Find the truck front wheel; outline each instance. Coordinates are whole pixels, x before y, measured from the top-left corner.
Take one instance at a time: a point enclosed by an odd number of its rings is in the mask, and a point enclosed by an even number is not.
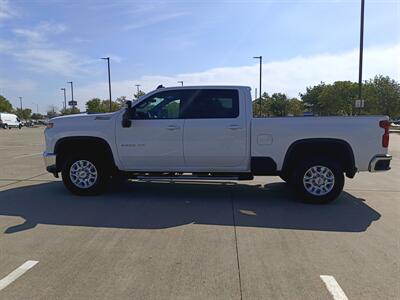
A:
[[[83,154],[67,158],[62,169],[62,176],[63,182],[67,189],[71,192],[78,195],[97,195],[104,191],[106,187],[110,177],[106,167],[99,158],[96,158],[89,155],[83,155]]]
[[[282,180],[287,183],[290,183],[290,179],[287,175],[283,174],[279,175],[279,176],[281,179]]]
[[[291,182],[299,196],[306,202],[316,204],[323,204],[328,203],[334,200],[339,196],[343,189],[344,183],[344,176],[343,171],[339,163],[330,157],[319,157],[315,158],[305,158],[295,169],[293,173]]]

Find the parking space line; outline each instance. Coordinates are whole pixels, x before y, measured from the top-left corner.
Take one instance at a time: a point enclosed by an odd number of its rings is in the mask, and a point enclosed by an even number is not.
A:
[[[329,275],[320,275],[321,280],[324,282],[328,290],[332,296],[334,300],[348,300],[347,296],[346,295],[334,277]]]
[[[7,182],[11,181],[18,182],[22,181],[37,182],[47,182],[51,180],[45,179],[16,179],[4,178],[0,178],[0,182],[5,181],[9,181]],[[40,175],[39,176],[45,175],[47,173]]]
[[[242,284],[240,267],[240,263],[238,245],[237,230],[236,226],[235,209],[233,195],[232,188],[230,188],[229,191],[229,196],[231,201],[232,217],[234,232],[235,244],[236,256],[238,272],[239,289],[240,293],[240,300],[242,300],[243,299]]]
[[[19,145],[15,145],[17,146],[2,146],[1,145],[0,150],[7,150],[11,148],[20,148],[18,147],[23,148],[27,146]]]
[[[28,260],[23,264],[4,278],[0,280],[0,291],[7,287],[10,284],[17,279],[34,266],[38,263],[38,261],[34,261]]]
[[[32,177],[21,179],[17,179],[13,182],[0,186],[0,191],[4,190],[4,188],[7,188],[8,190],[8,187],[25,181],[30,181],[35,182],[32,179],[48,174],[46,171],[45,173],[43,173],[36,175]],[[45,182],[51,182],[49,181],[51,180],[47,181]]]
[[[13,158],[13,159],[17,159],[27,157],[36,156],[42,154],[42,152],[37,153],[18,156]]]

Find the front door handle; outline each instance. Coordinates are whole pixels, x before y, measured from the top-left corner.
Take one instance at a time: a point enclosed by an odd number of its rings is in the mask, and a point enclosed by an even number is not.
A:
[[[176,130],[180,129],[180,126],[174,125],[168,125],[166,128],[166,129],[171,130]]]
[[[237,130],[243,128],[239,125],[233,124],[228,127],[228,128],[232,130]]]

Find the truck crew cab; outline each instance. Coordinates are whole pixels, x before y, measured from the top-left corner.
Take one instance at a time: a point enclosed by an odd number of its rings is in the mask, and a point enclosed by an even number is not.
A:
[[[164,88],[158,89],[145,95],[134,104],[128,102],[125,108],[113,113],[71,115],[52,119],[45,131],[46,149],[43,155],[47,170],[56,176],[61,173],[64,184],[71,192],[81,195],[94,195],[103,191],[112,177],[122,174],[133,179],[138,178],[179,180],[184,179],[199,180],[203,179],[250,180],[255,176],[279,176],[293,187],[304,200],[314,203],[327,203],[338,197],[344,187],[344,175],[352,179],[358,171],[375,172],[389,170],[391,158],[388,154],[389,132],[388,118],[383,116],[349,117],[287,117],[253,118],[251,89],[244,86],[195,86]]]

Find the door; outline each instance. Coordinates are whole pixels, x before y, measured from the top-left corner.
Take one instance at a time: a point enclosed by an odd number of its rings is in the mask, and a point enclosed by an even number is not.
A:
[[[184,121],[180,117],[181,104],[185,95],[179,91],[163,91],[152,95],[135,105],[136,110],[132,118],[132,124],[130,128],[124,128],[119,124],[117,124],[117,144],[119,156],[124,166],[125,170],[140,171],[173,171],[178,170],[184,166],[183,153],[183,127]]]
[[[205,89],[199,91],[196,96],[186,102],[183,115],[185,117],[184,134],[183,138],[184,144],[184,155],[186,168],[187,167],[197,171],[238,171],[245,170],[247,166],[247,144],[246,115],[244,109],[244,103],[240,103],[238,90],[230,89]]]

